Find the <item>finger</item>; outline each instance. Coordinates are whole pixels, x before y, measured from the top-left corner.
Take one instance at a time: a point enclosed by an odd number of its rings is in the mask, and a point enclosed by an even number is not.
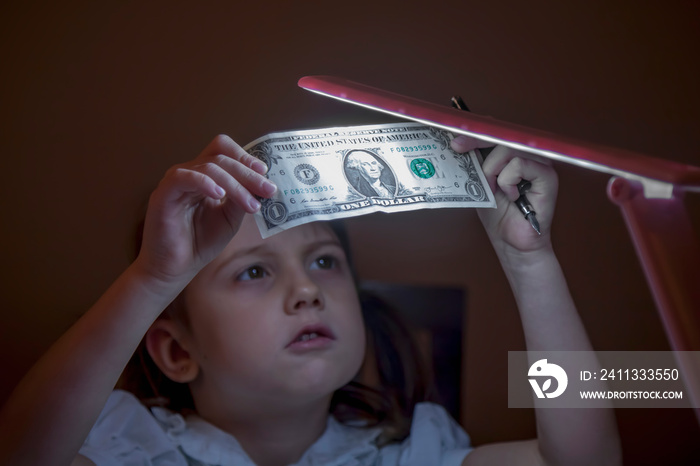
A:
[[[212,141],[202,152],[198,158],[208,158],[213,156],[224,155],[236,160],[245,166],[260,174],[264,175],[267,171],[267,165],[255,157],[246,152],[243,148],[227,135],[217,135]]]
[[[467,152],[476,148],[485,148],[494,146],[493,143],[476,138],[463,135],[457,135],[451,142],[451,148],[457,152],[462,153]]]
[[[203,198],[207,197],[217,200],[222,199],[225,195],[225,190],[209,176],[195,170],[192,170],[184,166],[175,166],[169,170],[154,193],[159,198],[166,202],[181,202],[184,194],[190,198]]]
[[[511,201],[515,201],[520,195],[517,185],[523,180],[527,180],[531,182],[531,187],[529,192],[533,194],[540,194],[557,185],[556,174],[551,166],[542,163],[531,159],[519,157],[515,157],[510,159],[500,172],[497,177],[498,186],[506,195]]]
[[[516,185],[524,178],[538,185],[545,175],[549,179],[556,176],[551,166],[551,161],[534,155],[503,146],[496,146],[482,164],[482,168],[489,184],[495,192],[498,186],[510,200],[518,199],[519,195]]]
[[[504,146],[495,146],[487,158],[482,161],[482,170],[493,192],[497,191],[498,184],[497,179],[500,173],[507,164],[516,156],[515,151]]]
[[[550,166],[552,165],[552,161],[534,154],[529,153],[500,145],[494,147],[482,163],[482,168],[487,177],[497,175],[514,157],[535,161],[542,164]]]
[[[232,203],[250,213],[255,213],[260,207],[260,202],[256,199],[255,195],[267,197],[276,190],[274,184],[251,169],[222,155],[216,157],[216,162],[212,161],[198,165],[192,168],[205,174],[216,182],[225,192],[225,203]]]
[[[254,195],[270,198],[276,191],[276,185],[266,177],[257,172],[236,160],[225,155],[220,154],[210,159],[206,164],[200,165],[205,168],[210,164],[212,165],[210,173],[214,180],[226,189],[226,183],[230,182],[229,177],[233,178],[242,186]],[[228,176],[228,177],[221,172],[213,167],[220,167]]]

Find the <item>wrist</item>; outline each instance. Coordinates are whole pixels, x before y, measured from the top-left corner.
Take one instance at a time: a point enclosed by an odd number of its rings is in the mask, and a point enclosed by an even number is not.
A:
[[[499,244],[493,243],[494,249],[506,273],[510,272],[519,273],[517,272],[528,273],[533,269],[558,261],[551,243],[548,239],[542,238],[542,242],[536,248],[526,249],[519,249],[503,242]]]
[[[165,307],[180,294],[194,276],[185,275],[177,276],[170,276],[166,274],[156,273],[138,258],[126,269],[125,274],[135,287],[139,288],[142,292],[148,295],[153,301],[162,303],[163,308]]]

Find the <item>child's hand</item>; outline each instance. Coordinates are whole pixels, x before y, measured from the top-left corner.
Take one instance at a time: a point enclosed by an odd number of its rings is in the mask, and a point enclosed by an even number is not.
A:
[[[195,160],[172,167],[166,174],[150,197],[145,224],[143,241],[137,262],[147,274],[165,282],[189,281],[197,272],[219,254],[237,231],[245,214],[256,212],[260,206],[254,195],[269,197],[276,191],[276,186],[263,176],[267,169],[265,164],[247,153],[228,136],[217,136]]]
[[[496,199],[497,209],[479,209],[478,214],[496,250],[500,252],[529,252],[550,247],[550,230],[555,204],[558,185],[557,175],[548,160],[502,146],[496,146],[482,163],[483,171]],[[524,216],[515,203],[519,195],[517,185],[523,179],[529,180],[532,185],[526,195],[535,212],[542,234],[538,235]],[[452,148],[458,152],[465,152],[487,144],[464,136],[459,136],[452,141]]]

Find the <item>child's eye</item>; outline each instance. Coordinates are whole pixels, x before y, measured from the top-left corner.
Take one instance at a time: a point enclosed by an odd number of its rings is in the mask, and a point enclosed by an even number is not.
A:
[[[311,269],[321,269],[325,270],[334,268],[337,264],[337,260],[331,256],[321,256],[315,260],[312,264]]]
[[[256,265],[248,268],[236,277],[237,281],[246,281],[258,279],[265,277],[267,273],[264,268],[258,265]]]

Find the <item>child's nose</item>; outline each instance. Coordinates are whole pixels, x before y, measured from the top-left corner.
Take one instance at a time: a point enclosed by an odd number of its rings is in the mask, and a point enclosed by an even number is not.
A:
[[[316,283],[305,273],[301,272],[295,272],[290,282],[289,295],[285,311],[290,314],[298,312],[308,308],[309,309],[316,308],[321,309],[323,306],[322,294],[320,289]]]

